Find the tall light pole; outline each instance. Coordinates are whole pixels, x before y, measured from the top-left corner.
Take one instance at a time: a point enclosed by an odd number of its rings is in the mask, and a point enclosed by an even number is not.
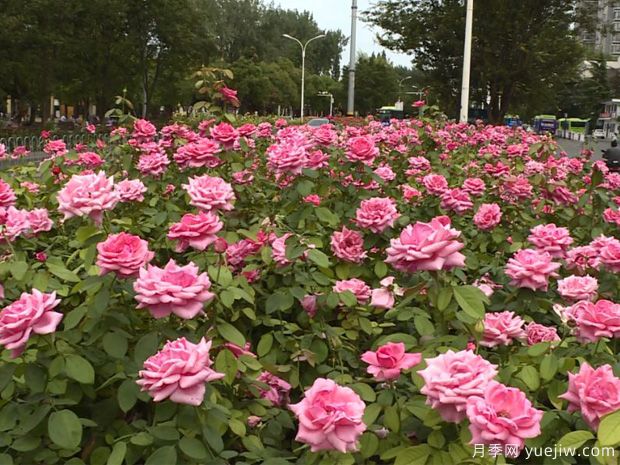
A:
[[[471,54],[472,36],[473,14],[473,0],[467,0],[466,19],[464,50],[463,72],[462,77],[461,99],[460,118],[460,122],[467,122],[468,118],[469,97],[470,85],[470,76]]]
[[[348,91],[347,114],[349,116],[354,116],[354,104],[355,82],[356,52],[356,31],[357,9],[357,0],[352,0],[351,15],[351,36],[350,51],[349,74]]]
[[[329,115],[330,117],[333,116],[333,107],[334,99],[333,94],[326,91],[322,91],[317,94],[319,96],[325,97],[329,97],[330,101]]]
[[[399,89],[398,98],[400,102],[400,100],[402,87],[402,83],[407,80],[412,79],[412,76],[407,76],[399,81]]]
[[[301,89],[301,98],[300,119],[303,123],[304,113],[304,103],[305,81],[305,60],[306,48],[309,43],[316,39],[320,38],[325,37],[325,34],[321,34],[310,39],[304,43],[303,43],[298,39],[288,34],[283,34],[283,37],[296,41],[300,46],[302,50],[302,66]]]

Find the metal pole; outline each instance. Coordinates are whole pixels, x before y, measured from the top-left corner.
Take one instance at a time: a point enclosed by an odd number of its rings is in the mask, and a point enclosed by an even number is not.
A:
[[[334,98],[332,94],[330,94],[330,109],[329,111],[330,117],[333,116],[333,108]]]
[[[472,37],[473,13],[473,0],[467,0],[465,37],[464,46],[464,55],[462,81],[461,96],[460,122],[467,122],[468,117],[470,82],[471,51]]]
[[[357,7],[357,0],[352,0],[351,15],[351,34],[350,53],[349,74],[348,91],[347,114],[349,116],[354,116],[354,104],[355,82],[356,51],[356,29]]]
[[[301,101],[300,116],[300,120],[303,124],[304,116],[304,102],[305,80],[305,53],[308,42],[306,42],[306,43],[302,48],[302,67],[301,90]]]

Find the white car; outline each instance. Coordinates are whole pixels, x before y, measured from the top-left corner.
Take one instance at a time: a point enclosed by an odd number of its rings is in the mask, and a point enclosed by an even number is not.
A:
[[[605,132],[601,129],[598,128],[594,130],[592,134],[593,138],[598,139],[604,139],[605,137]]]

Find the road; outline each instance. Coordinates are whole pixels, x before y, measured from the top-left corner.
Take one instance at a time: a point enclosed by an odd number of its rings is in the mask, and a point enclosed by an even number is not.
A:
[[[610,147],[610,140],[594,140],[587,142],[587,146],[582,142],[559,138],[556,138],[560,149],[567,152],[569,156],[573,157],[578,156],[581,151],[585,146],[594,150],[593,160],[601,159],[602,153],[601,155],[602,150]]]

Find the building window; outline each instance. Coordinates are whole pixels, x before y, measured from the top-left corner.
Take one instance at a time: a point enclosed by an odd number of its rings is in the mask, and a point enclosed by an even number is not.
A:
[[[620,22],[614,22],[613,26],[613,30],[616,31],[620,32]]]
[[[612,47],[612,54],[616,55],[620,55],[620,44],[613,44]]]
[[[614,8],[614,20],[620,20],[620,8]]]

